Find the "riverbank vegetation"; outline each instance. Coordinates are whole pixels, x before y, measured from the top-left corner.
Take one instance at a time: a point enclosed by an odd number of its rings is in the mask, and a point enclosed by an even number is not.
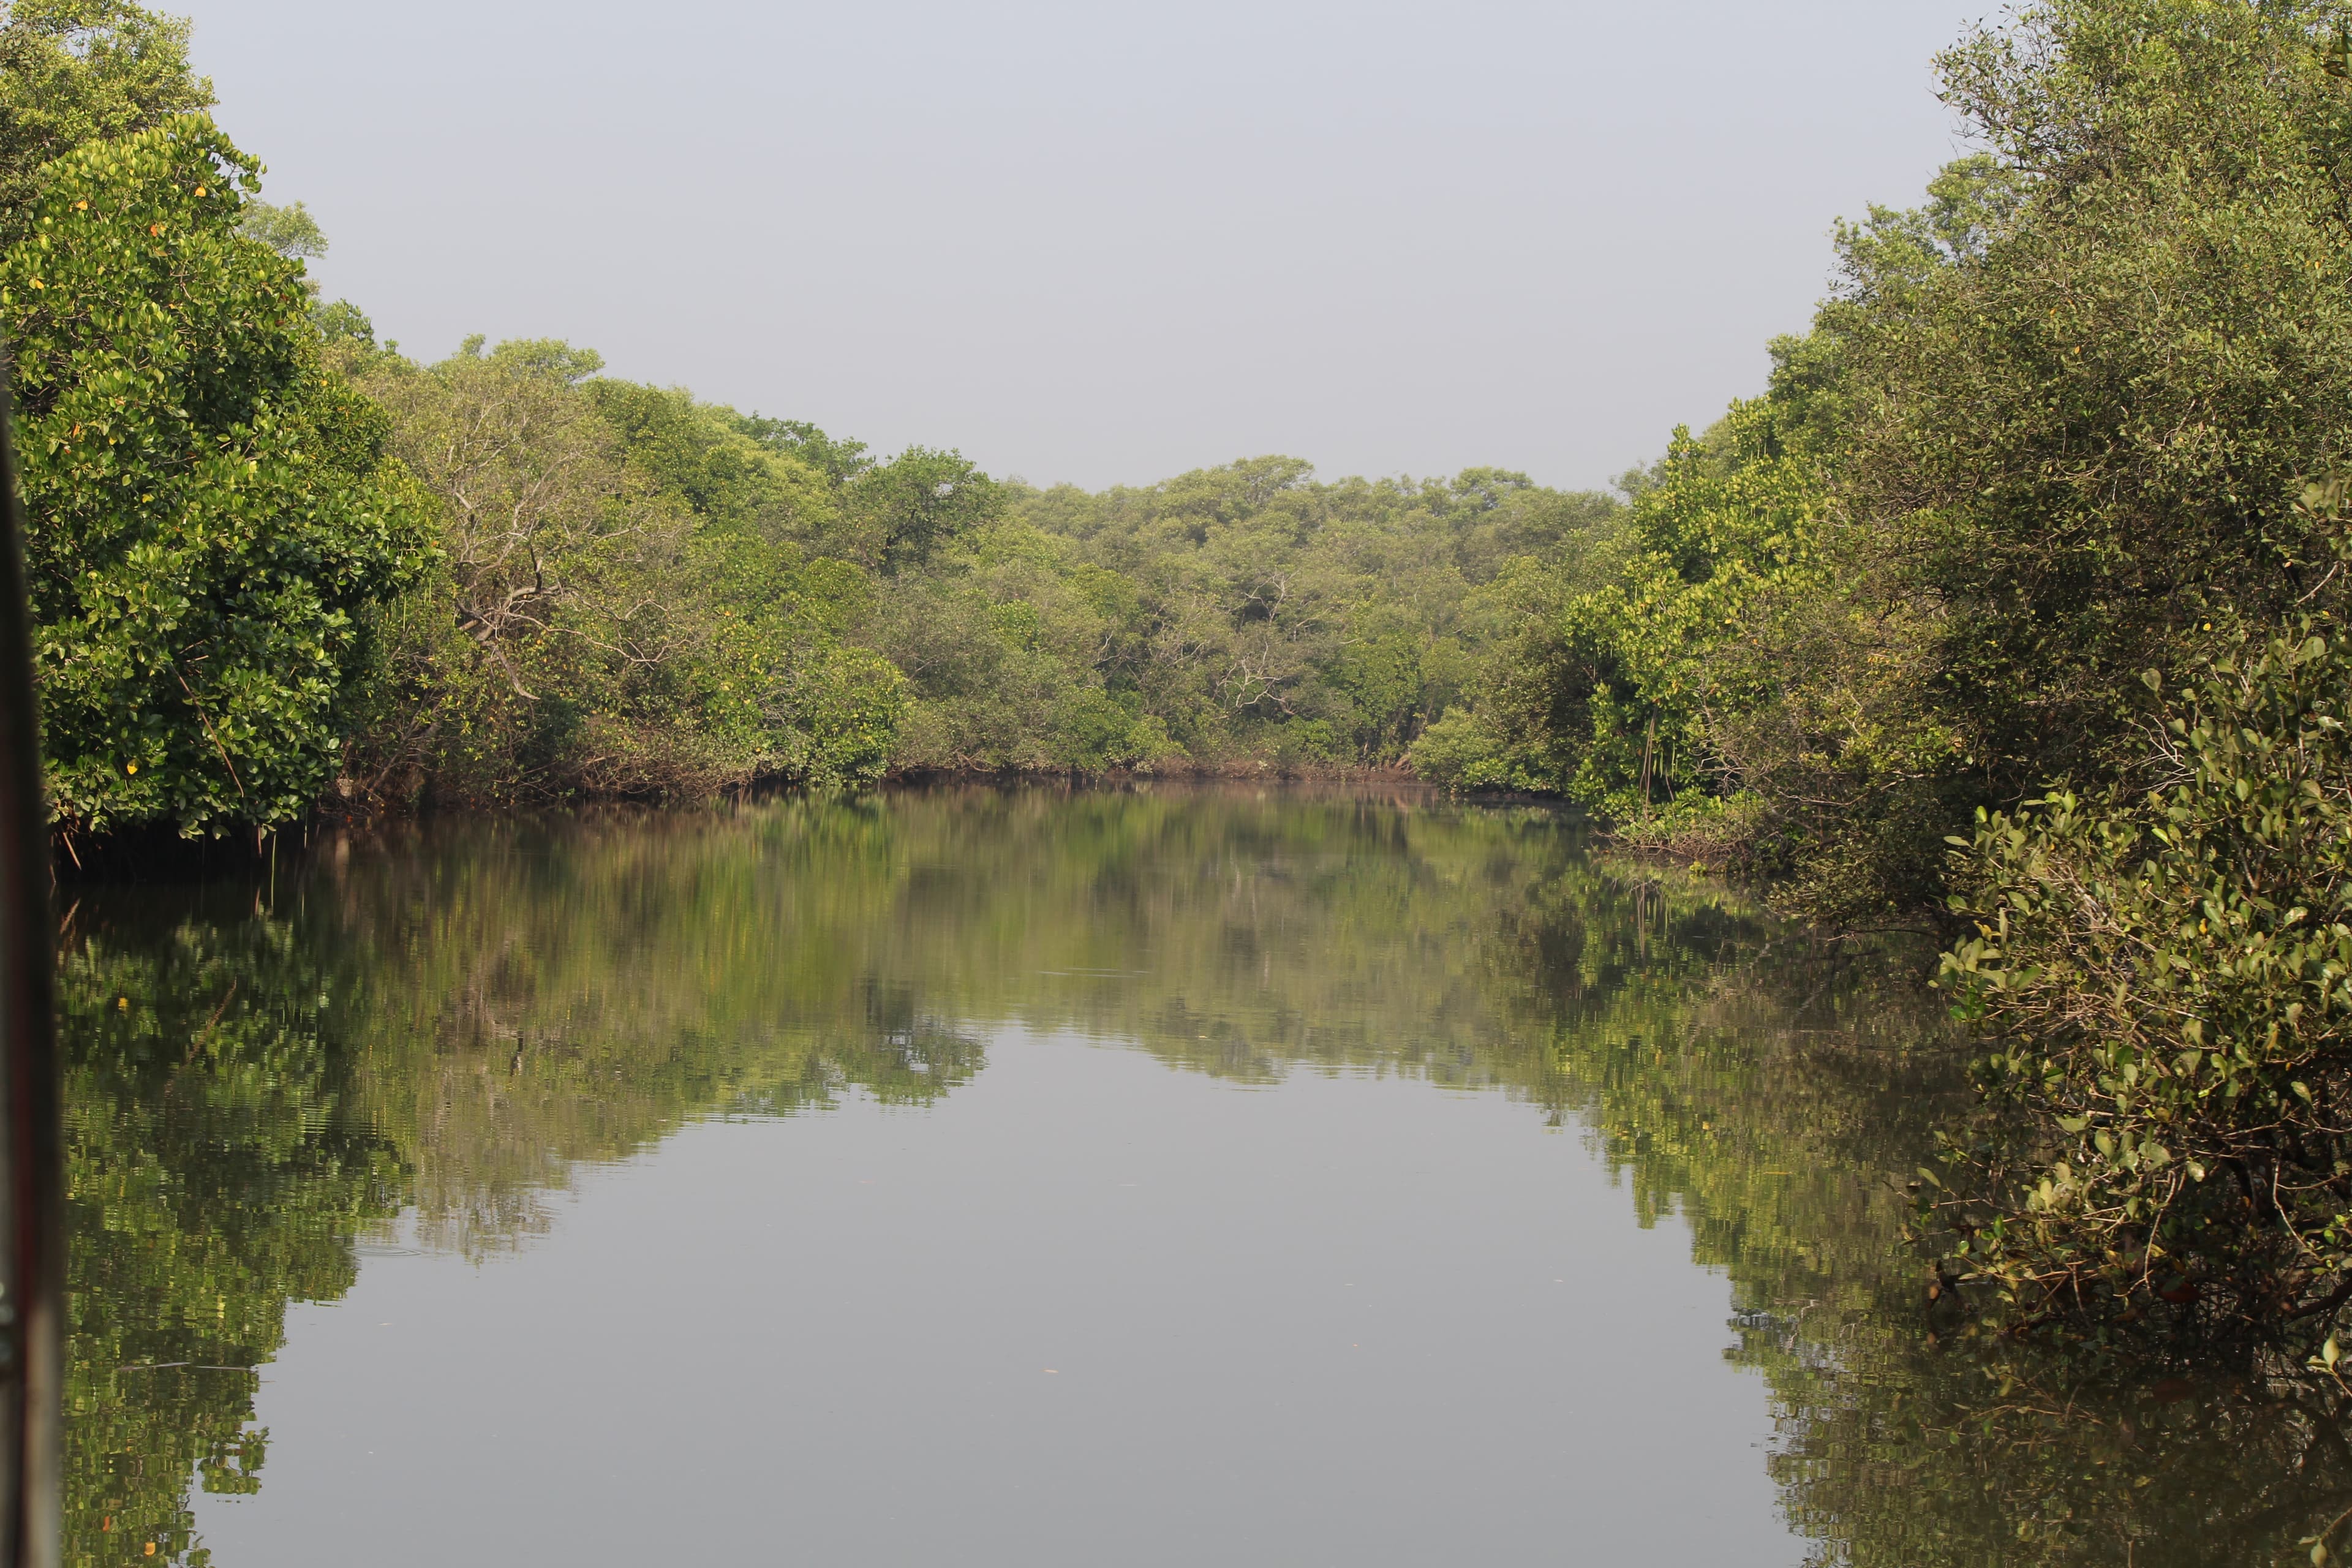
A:
[[[1944,93],[1974,143],[1909,211],[1877,207],[1837,230],[1838,279],[1809,331],[1771,344],[1769,385],[1605,495],[1555,492],[1509,471],[1330,483],[1276,456],[1096,494],[989,476],[951,448],[879,454],[814,426],[611,377],[584,346],[476,340],[431,363],[379,342],[361,308],[315,297],[302,267],[326,242],[303,211],[260,201],[260,166],[213,126],[179,26],[119,0],[16,0],[0,26],[0,328],[13,345],[54,816],[62,847],[141,827],[200,837],[280,827],[313,813],[693,797],[768,783],[834,787],[920,772],[1397,768],[1460,789],[1556,793],[1590,806],[1625,840],[1754,879],[1783,910],[1831,929],[1926,929],[1946,941],[1948,995],[1992,1039],[1983,1117],[1956,1131],[1921,1200],[1953,1284],[1999,1293],[2027,1321],[2082,1313],[2317,1339],[2352,1297],[2351,914],[2345,899],[2352,530],[2352,19],[2335,0],[2039,0],[1939,58]]]
[[[2352,443],[2352,21],[2336,5],[2044,0],[1940,57],[1944,93],[1979,149],[1943,171],[1916,211],[1877,210],[1839,231],[1840,279],[1808,334],[1775,342],[1769,388],[1700,436],[1683,432],[1633,499],[1631,559],[1597,591],[1559,588],[1487,669],[1475,708],[1437,724],[1416,752],[1425,771],[1464,784],[1548,785],[1608,812],[1630,837],[1752,873],[1791,911],[1833,926],[1922,925],[1956,937],[1944,982],[1998,1046],[1983,1070],[1990,1110],[1922,1186],[1953,1279],[1998,1289],[2029,1321],[2091,1315],[2179,1321],[2204,1331],[2284,1331],[2313,1352],[2352,1292],[2342,1238],[2352,1227],[2352,1054],[2346,1038],[2352,932],[2341,861],[2348,795],[2345,466]]]

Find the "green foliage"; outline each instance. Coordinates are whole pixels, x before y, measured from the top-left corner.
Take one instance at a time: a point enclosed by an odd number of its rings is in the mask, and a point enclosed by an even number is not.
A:
[[[923,566],[952,541],[993,522],[1004,513],[1003,489],[956,453],[912,447],[889,462],[864,467],[848,479],[844,490],[855,533],[854,548],[866,563],[891,577]]]
[[[1039,612],[1034,647],[1061,670],[1035,680],[1038,694],[1083,684],[1149,724],[1127,742],[1143,754],[1164,750],[1200,766],[1395,766],[1429,724],[1459,700],[1504,612],[1494,584],[1517,562],[1590,549],[1612,537],[1618,509],[1604,497],[1560,494],[1499,469],[1469,469],[1454,479],[1316,482],[1307,463],[1272,457],[1193,472],[1147,489],[1022,490],[1015,500],[1015,528],[999,529],[967,579],[992,604],[1020,599]],[[1056,750],[1054,723],[1030,720],[1031,744],[1085,767],[1088,757]]]
[[[2330,637],[2344,607],[2340,463],[2352,378],[2352,231],[2340,195],[2352,164],[2352,100],[2315,47],[2333,8],[2054,1],[1945,57],[1952,91],[2026,194],[1983,251],[1893,297],[1896,310],[1857,293],[1838,322],[1856,395],[1847,491],[1895,542],[1862,558],[1920,626],[1922,689],[1987,810],[1961,863],[1976,879],[1960,900],[1979,928],[1948,960],[1970,1005],[2000,1042],[1988,1071],[1998,1115],[1955,1152],[1967,1180],[1945,1210],[1976,1270],[2028,1310],[2183,1317],[2204,1330],[2318,1339],[2352,1292],[2339,1235],[2347,1205],[2340,1030],[2343,658]],[[2189,692],[2151,737],[2134,676]],[[2215,657],[2213,624],[2244,628]]]
[[[1092,665],[1108,633],[1104,608],[1123,602],[1125,585],[1078,563],[1066,546],[1018,521],[1003,521],[964,537],[923,570],[881,583],[866,636],[909,679],[911,707],[894,762],[902,769],[1054,770],[1150,766],[1182,753],[1136,691],[1115,689]]]
[[[1957,909],[1985,928],[1952,954],[1979,1022],[2000,1040],[1991,1083],[2002,1114],[1966,1146],[1970,1197],[1956,1210],[1974,1268],[2031,1310],[2103,1301],[2129,1315],[2170,1290],[2193,1290],[2206,1329],[2320,1321],[2352,1273],[2332,1237],[2347,1201],[2329,1093],[2336,864],[2342,832],[2332,628],[2347,609],[2342,466],[2352,437],[2352,89],[2333,44],[2348,20],[2332,2],[2211,5],[2201,0],[2038,0],[1940,57],[1946,96],[1979,143],[1931,184],[1926,205],[1839,226],[1842,279],[1808,336],[1776,343],[1770,390],[1631,482],[1633,555],[1600,585],[1559,562],[1516,579],[1520,620],[1476,689],[1476,710],[1432,731],[1415,756],[1425,773],[1457,784],[1555,787],[1601,808],[1626,838],[1773,876],[1783,905],[1837,926],[1950,921],[1948,841],[1978,822]],[[2152,744],[2142,679],[2195,694]],[[2247,650],[2210,668],[2215,624],[2246,627]]]
[[[583,384],[590,405],[609,424],[631,464],[710,523],[814,545],[834,542],[839,531],[839,504],[829,475],[788,447],[761,441],[742,428],[746,422],[730,409],[698,403],[683,389],[662,389],[599,378]]]
[[[207,109],[215,102],[210,82],[193,76],[187,56],[188,25],[121,0],[11,0],[0,8],[0,236],[14,240],[24,232],[24,208],[35,196],[40,167],[89,142],[118,139],[159,127],[173,117]]]
[[[322,367],[306,321],[300,267],[238,232],[255,166],[199,116],[117,141],[90,143],[43,170],[19,239],[0,262],[0,327],[13,344],[38,671],[54,819],[68,835],[157,821],[190,835],[288,822],[306,812],[337,768],[345,705],[361,649],[359,618],[421,570],[424,543],[411,491],[383,457],[383,416]]]
[[[838,484],[845,483],[873,465],[865,442],[831,437],[812,423],[736,414],[730,421],[734,428],[763,446],[799,458]]]
[[[2305,4],[2214,6],[2193,0],[2046,0],[1943,56],[1947,96],[1983,143],[1931,184],[1927,205],[1840,227],[1843,278],[1809,337],[1776,345],[1772,389],[1646,478],[1635,510],[1644,549],[1616,585],[1586,598],[1558,591],[1481,696],[1486,746],[1466,765],[1549,780],[1637,826],[1653,806],[1690,796],[1732,802],[1733,853],[1784,879],[1785,900],[1814,917],[1849,923],[1906,919],[1941,902],[1942,842],[1980,807],[2006,808],[2055,778],[2097,787],[2135,763],[2137,671],[2180,676],[2212,605],[2263,622],[2335,601],[2333,523],[2297,507],[2304,485],[2352,443],[2352,239],[2339,195],[2352,163],[2352,101],[2313,47],[2333,8]]]
[[[2215,605],[2275,626],[2331,574],[2335,526],[2298,507],[2307,477],[2328,468],[2351,438],[2352,238],[2340,195],[2352,167],[2352,99],[2318,67],[2311,37],[2333,8],[2301,5],[2217,7],[2181,0],[2052,0],[2002,33],[1980,33],[1942,58],[1949,96],[1998,160],[2000,198],[1979,221],[1982,242],[1928,268],[1889,264],[1890,241],[1850,247],[1851,287],[1825,313],[1848,379],[1849,441],[1837,464],[1842,503],[1871,528],[1849,557],[1869,604],[1896,609],[1918,628],[1904,656],[1921,669],[1922,726],[1949,731],[1948,772],[1976,776],[1952,806],[2009,804],[2052,778],[2097,783],[2136,760],[2137,673],[2152,667],[2177,679],[2197,653],[2198,627]]]
[[[1816,540],[1823,500],[1813,463],[1781,437],[1781,400],[1741,403],[1702,441],[1679,429],[1665,459],[1641,480],[1629,513],[1630,553],[1613,581],[1566,598],[1529,623],[1508,655],[1513,666],[1489,699],[1490,718],[1516,741],[1517,776],[1565,792],[1624,822],[1636,822],[1685,795],[1708,797],[1720,788],[1727,769],[1717,748],[1719,716],[1754,708],[1770,686],[1751,653],[1760,601],[1811,592],[1823,574]]]
[[[311,321],[325,344],[344,346],[371,354],[377,349],[373,323],[365,314],[349,301],[340,300],[331,303],[314,302],[310,312]]]
[[[244,204],[238,232],[289,258],[312,258],[325,255],[329,247],[325,235],[301,201],[282,208],[253,198]]]
[[[682,796],[773,779],[827,784],[871,783],[887,763],[902,703],[897,674],[844,637],[866,592],[866,574],[839,561],[811,560],[800,540],[829,538],[838,510],[828,481],[795,458],[745,436],[730,411],[697,405],[686,394],[595,379],[599,357],[557,342],[469,342],[451,359],[425,367],[369,346],[362,320],[337,350],[356,380],[392,412],[394,447],[438,501],[439,574],[377,624],[383,659],[355,749],[350,792],[367,799],[491,802],[589,795]]]
[[[1959,1149],[1970,1183],[1948,1206],[1966,1268],[2037,1310],[2053,1299],[2164,1312],[2169,1301],[2210,1326],[2240,1329],[2291,1321],[2315,1348],[2352,1289],[2352,652],[2310,629],[2267,644],[2230,637],[2163,722],[2160,745],[2169,778],[2147,794],[2116,791],[2093,803],[2065,792],[1983,818],[1962,857],[1970,891],[1954,904],[1977,928],[1944,962],[1961,1005],[2004,1041],[1984,1069],[1997,1105],[2023,1113]]]

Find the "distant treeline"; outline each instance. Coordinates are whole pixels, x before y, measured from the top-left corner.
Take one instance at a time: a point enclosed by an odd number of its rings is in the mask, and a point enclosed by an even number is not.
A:
[[[1512,574],[1532,558],[1580,556],[1612,533],[1622,505],[1485,469],[1445,481],[1316,482],[1305,462],[1268,458],[1100,495],[992,479],[955,452],[918,447],[887,458],[815,428],[604,376],[597,354],[560,342],[471,342],[426,364],[380,342],[359,307],[318,300],[302,268],[327,243],[305,210],[257,199],[259,166],[209,121],[210,87],[188,71],[185,26],[110,0],[19,4],[0,26],[0,321],[14,347],[54,816],[64,847],[144,825],[200,836],[287,824],[329,802],[373,811],[609,797],[685,798],[764,782],[861,785],[895,771],[1391,767],[1465,690],[1510,623]]]
[[[1315,482],[1307,463],[1271,457],[1099,495],[992,479],[955,452],[914,447],[887,459],[816,429],[602,375],[599,356],[558,342],[468,342],[448,360],[423,366],[375,343],[363,316],[342,305],[317,312],[327,365],[388,416],[387,447],[427,521],[423,569],[373,611],[336,787],[374,806],[603,796],[680,797],[761,781],[865,784],[888,773],[1389,767],[1463,694],[1508,622],[1504,580],[1515,562],[1579,554],[1619,522],[1612,498],[1546,491],[1517,474],[1475,469],[1449,481]]]

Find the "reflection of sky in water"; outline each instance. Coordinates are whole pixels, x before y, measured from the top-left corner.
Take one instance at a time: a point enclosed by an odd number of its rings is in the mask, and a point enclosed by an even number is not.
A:
[[[1759,1450],[1771,1432],[1761,1382],[1726,1364],[1726,1284],[1692,1266],[1681,1226],[1639,1229],[1588,1150],[1498,1096],[1447,1098],[1413,1084],[1310,1077],[1253,1094],[1074,1039],[993,1036],[984,1073],[919,1116],[854,1100],[822,1118],[698,1125],[641,1159],[588,1175],[544,1237],[479,1268],[447,1257],[372,1259],[346,1300],[297,1310],[257,1408],[274,1445],[260,1495],[199,1505],[198,1524],[224,1566],[310,1563],[323,1540],[355,1563],[714,1562],[757,1555],[829,1563],[1245,1563],[1647,1561],[1668,1518],[1678,1560],[1780,1564],[1803,1556],[1779,1521]]]

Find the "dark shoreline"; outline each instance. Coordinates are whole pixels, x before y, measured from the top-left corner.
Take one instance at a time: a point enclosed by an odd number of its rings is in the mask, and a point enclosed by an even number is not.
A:
[[[438,821],[523,820],[615,815],[681,816],[808,792],[799,784],[756,784],[711,796],[671,800],[601,796],[501,806],[429,805],[418,811],[370,812],[330,796],[308,818],[272,830],[247,829],[191,839],[167,825],[146,825],[89,838],[52,834],[52,874],[57,886],[187,881],[264,869],[281,856],[307,854],[322,840]],[[958,792],[1143,793],[1162,789],[1208,793],[1271,788],[1289,795],[1345,796],[1406,805],[1448,801],[1490,805],[1528,805],[1577,813],[1580,809],[1560,796],[1486,791],[1456,795],[1401,768],[1284,768],[1269,763],[1198,765],[1151,771],[985,770],[919,769],[893,774],[864,794],[877,796]]]

